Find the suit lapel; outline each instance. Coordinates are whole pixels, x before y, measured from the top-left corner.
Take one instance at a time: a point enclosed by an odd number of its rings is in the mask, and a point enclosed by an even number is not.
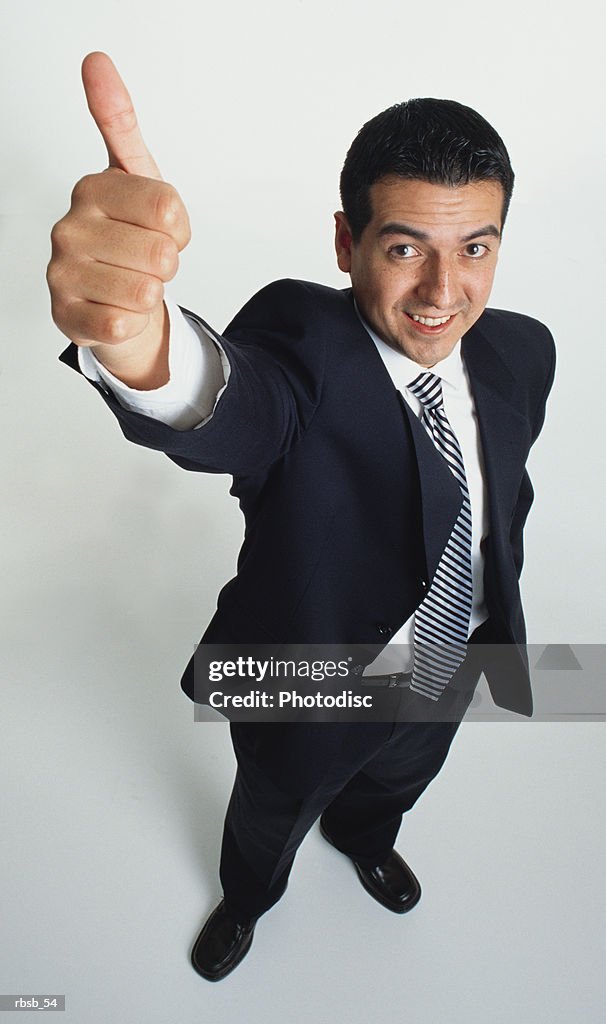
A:
[[[530,426],[526,417],[516,406],[516,382],[509,369],[491,344],[480,320],[462,339],[462,353],[468,372],[478,419],[490,513],[490,532],[494,537],[502,523],[508,530],[509,524],[503,521],[514,509],[530,443]]]

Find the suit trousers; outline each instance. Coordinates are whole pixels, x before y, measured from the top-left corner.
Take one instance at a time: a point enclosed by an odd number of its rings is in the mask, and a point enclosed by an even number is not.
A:
[[[327,757],[319,784],[303,798],[293,794],[268,777],[255,760],[256,731],[254,722],[230,722],[230,732],[238,764],[224,824],[220,864],[220,875],[226,908],[240,921],[254,921],[274,905],[284,893],[297,850],[310,828],[321,814],[338,849],[367,868],[384,862],[393,848],[405,812],[410,809],[442,767],[460,723],[472,699],[481,671],[470,645],[467,656],[437,703],[407,689],[391,689],[395,719],[378,722],[339,722],[338,737],[332,756]],[[323,729],[326,723],[318,722],[314,728]],[[279,722],[269,727],[279,729]]]

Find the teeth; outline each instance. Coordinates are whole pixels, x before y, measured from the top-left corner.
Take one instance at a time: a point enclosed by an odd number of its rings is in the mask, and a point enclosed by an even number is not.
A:
[[[411,315],[413,320],[427,326],[435,326],[443,324],[447,322],[452,316],[448,316],[440,318],[435,318],[423,317],[416,315]]]

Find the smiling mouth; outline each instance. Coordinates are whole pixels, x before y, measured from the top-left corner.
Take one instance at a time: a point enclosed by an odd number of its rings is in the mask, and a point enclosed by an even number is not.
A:
[[[439,327],[445,325],[454,318],[457,314],[453,314],[441,317],[426,317],[415,314],[412,314],[405,311],[407,316],[414,322],[423,326],[430,327]]]

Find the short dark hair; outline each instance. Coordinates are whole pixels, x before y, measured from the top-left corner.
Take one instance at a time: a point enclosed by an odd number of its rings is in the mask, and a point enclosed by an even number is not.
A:
[[[471,182],[495,180],[502,185],[504,193],[502,220],[504,225],[513,189],[514,174],[505,145],[495,129],[476,111],[453,100],[426,98],[416,98],[391,106],[365,123],[349,148],[340,177],[341,202],[355,241],[357,241],[372,217],[370,189],[375,182],[389,175],[457,187]]]

